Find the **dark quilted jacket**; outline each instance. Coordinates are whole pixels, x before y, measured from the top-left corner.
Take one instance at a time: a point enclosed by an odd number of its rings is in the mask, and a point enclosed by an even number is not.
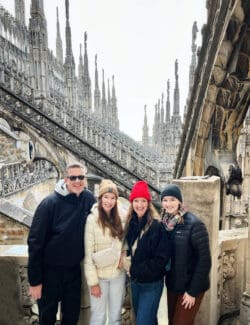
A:
[[[166,279],[166,283],[168,290],[181,294],[185,292],[194,297],[195,297],[200,293],[209,289],[209,273],[211,266],[211,260],[208,235],[207,230],[203,222],[200,221],[196,216],[189,212],[184,215],[184,224],[177,224],[173,233],[169,232],[171,239],[172,245],[171,270],[167,272]]]
[[[163,279],[166,272],[165,267],[169,260],[171,253],[171,247],[170,240],[161,222],[154,220],[153,221],[149,228],[147,229],[138,242],[137,248],[133,257],[132,258],[132,262],[130,270],[131,278],[133,281],[137,281],[142,283],[159,281],[159,280]],[[131,252],[135,239],[139,234],[140,230],[139,226],[138,218],[134,216],[130,222],[129,227],[127,238],[127,243],[129,248],[129,252]],[[146,219],[145,215],[142,219]]]

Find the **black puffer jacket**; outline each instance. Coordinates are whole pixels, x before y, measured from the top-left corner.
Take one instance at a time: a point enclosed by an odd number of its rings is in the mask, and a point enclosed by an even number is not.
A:
[[[62,195],[56,191],[44,199],[39,205],[36,210],[30,230],[28,238],[29,251],[28,272],[29,283],[34,286],[42,283],[43,271],[44,264],[56,266],[73,266],[79,264],[84,255],[83,239],[83,235],[86,219],[95,200],[93,194],[86,189],[77,197],[74,193],[66,193]]]
[[[204,223],[199,220],[196,216],[189,212],[188,212],[183,215],[184,220],[184,224],[177,224],[173,232],[168,232],[172,241],[173,249],[171,260],[171,270],[167,272],[166,279],[166,283],[168,290],[181,294],[185,292],[194,297],[195,297],[200,293],[209,289],[209,273],[211,266],[211,259],[209,245],[208,233]]]
[[[165,267],[171,255],[171,246],[170,241],[162,224],[157,220],[153,220],[150,226],[147,228],[147,215],[143,216],[140,223],[137,216],[135,213],[130,222],[127,237],[127,242],[129,249],[129,253],[131,253],[133,244],[134,244],[143,229],[143,234],[137,243],[137,247],[134,254],[131,259],[131,266],[130,271],[131,279],[142,283],[158,281],[163,278],[166,272]]]

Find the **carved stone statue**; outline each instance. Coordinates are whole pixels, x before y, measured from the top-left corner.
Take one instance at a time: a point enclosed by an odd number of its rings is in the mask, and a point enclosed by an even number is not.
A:
[[[226,184],[226,194],[228,195],[230,194],[239,198],[241,197],[242,191],[242,183],[243,181],[242,172],[239,166],[230,165],[229,168],[228,173],[229,171],[229,176],[227,181]]]

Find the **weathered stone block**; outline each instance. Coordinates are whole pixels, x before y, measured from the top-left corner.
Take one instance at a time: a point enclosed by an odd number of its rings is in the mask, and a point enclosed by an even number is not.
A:
[[[1,268],[0,277],[0,285],[1,289],[0,294],[0,325],[22,325],[23,323],[24,314],[21,303],[21,294],[20,289],[21,287],[19,273],[19,267],[18,263],[14,258],[8,257],[0,257],[0,270]]]
[[[218,284],[218,297],[220,300],[220,316],[230,313],[234,312],[240,309],[240,305],[242,294],[245,288],[246,276],[245,272],[246,268],[246,262],[245,258],[247,250],[247,228],[243,228],[239,229],[235,229],[227,230],[220,231],[219,236],[220,249],[219,262],[219,272],[220,276]]]

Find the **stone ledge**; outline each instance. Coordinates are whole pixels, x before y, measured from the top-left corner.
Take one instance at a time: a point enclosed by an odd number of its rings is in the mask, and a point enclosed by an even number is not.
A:
[[[220,230],[219,233],[219,243],[221,243],[223,241],[235,239],[247,239],[248,237],[248,228],[246,227],[244,228],[237,228],[226,230]]]
[[[0,245],[0,259],[2,258],[11,257],[15,259],[19,265],[25,266],[27,265],[28,255],[28,246],[26,245]]]
[[[30,228],[33,217],[33,214],[29,211],[23,208],[21,208],[8,201],[4,199],[0,199],[0,213],[1,213],[14,220]]]

